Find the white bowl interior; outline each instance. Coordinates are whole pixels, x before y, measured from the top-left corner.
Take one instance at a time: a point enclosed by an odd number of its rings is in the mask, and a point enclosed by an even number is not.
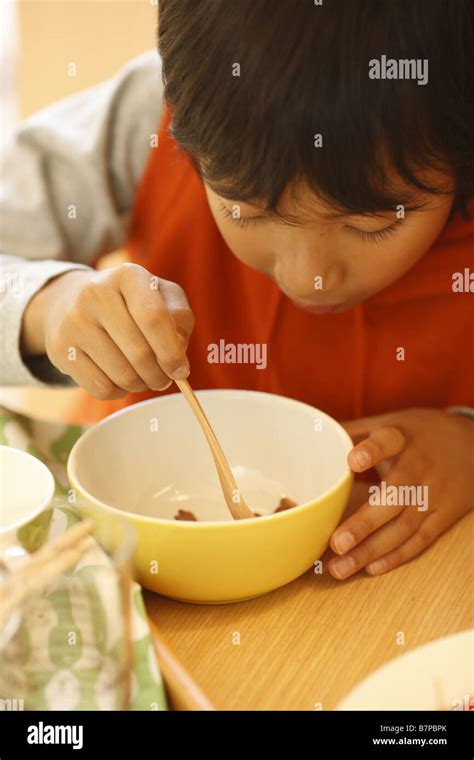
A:
[[[49,506],[54,494],[54,479],[48,468],[37,458],[21,450],[6,446],[0,446],[0,535],[5,536],[28,522]]]
[[[135,405],[106,419],[87,432],[74,447],[70,463],[72,475],[90,495],[107,504],[122,510],[143,515],[172,519],[179,508],[192,511],[199,521],[231,520],[222,495],[213,460],[203,434],[182,394],[174,394]],[[318,497],[334,486],[348,471],[346,456],[351,447],[350,438],[336,422],[322,412],[302,403],[274,395],[250,391],[199,391],[197,395],[222,445],[243,495],[250,507],[263,515],[273,513],[283,495],[301,504]]]

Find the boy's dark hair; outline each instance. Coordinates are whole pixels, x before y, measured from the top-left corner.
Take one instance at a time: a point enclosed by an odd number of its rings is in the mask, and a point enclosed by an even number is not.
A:
[[[159,0],[158,48],[162,57],[166,100],[172,109],[171,134],[179,146],[187,152],[209,186],[220,195],[238,201],[260,201],[269,212],[277,213],[281,194],[294,179],[301,179],[320,197],[343,212],[366,213],[392,209],[399,204],[416,207],[417,191],[442,192],[423,182],[423,169],[446,169],[456,184],[455,208],[463,210],[474,195],[473,100],[472,76],[474,69],[474,3],[470,0],[323,0],[321,5],[309,0]],[[389,59],[428,59],[428,81],[424,85],[412,79],[370,79],[369,62],[384,55]],[[394,171],[412,188],[408,197],[401,197],[389,180]],[[322,134],[323,147],[315,147],[315,134]]]

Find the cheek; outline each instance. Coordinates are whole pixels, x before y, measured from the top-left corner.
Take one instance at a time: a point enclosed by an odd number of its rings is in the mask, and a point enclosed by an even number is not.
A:
[[[242,262],[259,271],[266,272],[270,272],[271,262],[271,254],[266,250],[265,239],[261,232],[251,227],[241,229],[237,224],[230,222],[226,222],[213,213],[214,218],[221,234],[225,242],[233,254]]]
[[[418,257],[428,250],[436,241],[448,220],[449,215],[451,208],[451,203],[446,203],[439,210],[424,214],[414,226],[410,236],[410,245],[414,256],[418,255]]]
[[[406,230],[384,245],[374,245],[373,255],[365,257],[364,267],[367,280],[381,288],[385,287],[399,279],[427,253],[439,236],[449,216],[450,204],[435,212],[424,214],[412,222],[406,221]],[[359,260],[364,262],[364,255]]]

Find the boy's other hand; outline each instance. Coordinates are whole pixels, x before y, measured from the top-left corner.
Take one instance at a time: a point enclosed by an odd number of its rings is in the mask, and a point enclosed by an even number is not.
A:
[[[21,343],[24,356],[46,353],[53,365],[72,378],[89,393],[99,399],[113,399],[148,389],[163,390],[171,384],[172,379],[182,379],[189,374],[189,363],[185,354],[194,325],[194,317],[183,289],[178,285],[150,274],[145,268],[134,264],[123,264],[101,271],[72,270],[50,281],[33,297],[25,311],[22,328]]]
[[[330,546],[334,553],[341,556],[332,558],[329,563],[330,573],[337,579],[347,578],[363,568],[371,575],[382,574],[413,558],[435,541],[437,537],[464,515],[473,507],[474,481],[474,421],[464,416],[433,409],[415,408],[388,414],[342,423],[356,445],[348,455],[348,464],[356,474],[375,467],[382,482],[376,486],[371,486],[369,499],[338,526],[331,537]]]

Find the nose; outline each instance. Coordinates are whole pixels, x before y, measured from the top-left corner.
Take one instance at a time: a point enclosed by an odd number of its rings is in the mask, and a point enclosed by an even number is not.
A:
[[[342,287],[345,277],[345,268],[343,262],[335,258],[329,253],[315,252],[314,246],[305,250],[285,252],[278,256],[275,263],[274,276],[281,289],[291,298],[295,300],[314,301],[319,295],[324,302],[331,301],[331,294],[336,294]]]

